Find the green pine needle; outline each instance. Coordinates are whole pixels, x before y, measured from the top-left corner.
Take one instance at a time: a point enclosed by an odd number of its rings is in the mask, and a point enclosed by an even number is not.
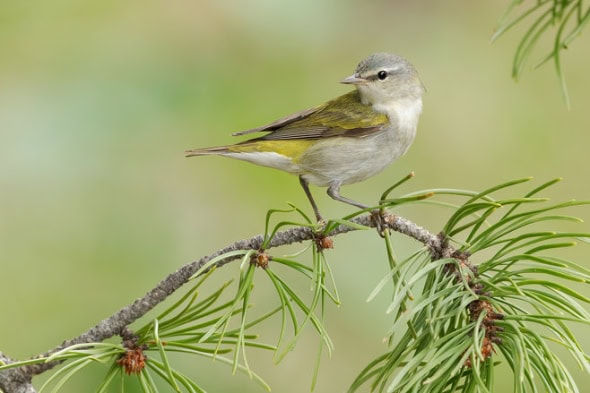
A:
[[[393,317],[389,332],[391,349],[371,362],[357,377],[350,387],[350,393],[360,390],[367,384],[373,391],[397,393],[408,392],[493,392],[494,368],[505,362],[513,372],[513,392],[577,392],[578,388],[562,360],[550,347],[557,344],[566,350],[581,368],[590,371],[590,357],[583,349],[570,328],[572,324],[590,325],[590,315],[584,306],[590,304],[590,299],[567,283],[590,284],[590,269],[577,265],[561,255],[566,249],[576,245],[575,239],[588,239],[588,233],[548,231],[537,228],[556,222],[580,223],[579,219],[554,212],[580,205],[588,205],[589,201],[569,201],[561,203],[550,203],[548,198],[536,197],[540,192],[557,183],[558,179],[544,183],[516,198],[496,198],[499,192],[511,192],[531,179],[523,179],[495,186],[481,193],[458,190],[437,190],[434,194],[466,199],[451,216],[445,227],[460,251],[450,258],[431,261],[424,249],[393,265],[390,272],[376,287],[369,297],[373,299],[391,280],[393,284],[393,298],[387,310]]]
[[[566,107],[570,109],[570,100],[565,79],[561,58],[562,51],[566,50],[571,42],[579,36],[590,20],[590,6],[583,4],[583,0],[541,0],[534,2],[525,2],[521,0],[514,0],[500,20],[496,31],[492,37],[493,42],[517,25],[522,25],[532,19],[530,26],[520,40],[513,59],[513,77],[517,80],[521,78],[525,65],[543,37],[551,34],[551,30],[555,30],[552,48],[547,52],[550,52],[537,63],[536,68],[553,58],[556,73],[560,82],[560,86]],[[523,9],[516,17],[510,19],[511,14],[517,13],[517,9]]]

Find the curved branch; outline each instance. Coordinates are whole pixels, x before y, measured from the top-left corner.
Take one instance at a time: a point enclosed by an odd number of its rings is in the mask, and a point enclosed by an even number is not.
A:
[[[37,393],[31,382],[31,375],[26,373],[23,369],[17,368],[9,369],[3,372],[0,372],[0,390],[10,393]],[[14,362],[14,360],[4,354],[5,353],[0,352],[0,364],[9,364]]]
[[[208,262],[214,258],[232,251],[243,250],[259,250],[263,244],[264,238],[261,234],[248,239],[241,240],[196,261],[190,262],[160,281],[158,285],[144,295],[111,316],[101,321],[91,329],[77,337],[65,341],[58,346],[36,357],[46,357],[74,344],[100,342],[116,335],[120,335],[123,329],[147,313],[187,282],[198,271]],[[413,238],[427,246],[430,250],[433,257],[449,254],[442,238],[406,219],[395,215],[387,215],[383,219],[385,225],[390,229]],[[277,232],[269,243],[267,248],[271,248],[311,240],[318,236],[308,227],[296,227],[283,231]],[[13,379],[17,378],[22,381],[30,381],[31,377],[42,373],[54,367],[60,363],[56,361],[45,363],[33,364],[10,370]],[[349,220],[353,223],[371,227],[377,226],[369,214]],[[357,230],[351,226],[340,225],[330,232],[329,237]],[[9,389],[9,385],[5,381],[8,372],[0,372],[0,387],[9,393],[26,391]],[[223,259],[216,263],[214,267],[220,267],[241,257],[235,256]]]

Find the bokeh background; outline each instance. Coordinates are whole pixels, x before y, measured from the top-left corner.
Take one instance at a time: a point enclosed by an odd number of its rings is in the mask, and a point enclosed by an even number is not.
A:
[[[148,290],[167,273],[230,242],[262,232],[266,210],[292,203],[310,211],[296,177],[223,158],[184,159],[184,149],[235,142],[230,132],[254,127],[346,92],[350,88],[336,83],[352,72],[360,59],[377,50],[403,54],[415,64],[428,90],[417,138],[409,154],[383,173],[365,183],[344,188],[345,195],[361,201],[375,201],[382,190],[413,169],[417,176],[403,191],[435,187],[479,189],[512,179],[533,175],[539,182],[564,176],[558,190],[547,193],[558,199],[590,198],[588,111],[590,104],[588,31],[563,56],[573,109],[567,111],[551,64],[527,72],[518,84],[510,78],[512,56],[523,29],[517,29],[492,45],[489,38],[509,1],[322,1],[221,0],[119,1],[0,1],[0,350],[17,359],[41,352],[81,333]],[[328,307],[328,326],[337,349],[331,358],[323,356],[316,392],[343,392],[364,365],[385,350],[381,338],[388,329],[387,295],[368,304],[364,299],[387,271],[382,243],[372,231],[340,237],[329,253],[343,305]],[[309,392],[318,339],[309,328],[296,349],[276,367],[268,353],[254,351],[248,360],[277,392]],[[180,367],[211,392],[259,392],[263,389],[241,374],[230,377],[226,365],[179,357]],[[98,366],[62,387],[63,392],[93,391],[107,368]],[[449,212],[431,208],[412,208],[406,215],[436,232]],[[338,217],[350,212],[350,207],[329,200],[322,190],[312,189],[326,217]],[[261,273],[253,304],[275,305],[274,292]],[[216,272],[222,281],[238,275],[237,263]],[[588,246],[567,254],[587,267]],[[401,257],[417,246],[411,241],[396,239]],[[260,327],[271,343],[278,325]],[[582,387],[590,381],[587,375],[573,370]],[[499,391],[511,391],[510,378],[503,378]],[[589,219],[590,209],[580,208],[572,212]],[[585,223],[568,229],[589,231]],[[549,50],[550,40],[542,40],[543,49]]]

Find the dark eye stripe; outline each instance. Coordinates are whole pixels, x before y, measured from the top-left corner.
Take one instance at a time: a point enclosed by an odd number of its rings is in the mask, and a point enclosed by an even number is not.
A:
[[[383,80],[390,76],[394,72],[391,70],[387,70],[383,69],[378,71],[374,74],[369,75],[364,78],[367,80],[372,81],[379,80]],[[386,77],[382,79],[378,77],[381,72],[385,72],[387,75]]]

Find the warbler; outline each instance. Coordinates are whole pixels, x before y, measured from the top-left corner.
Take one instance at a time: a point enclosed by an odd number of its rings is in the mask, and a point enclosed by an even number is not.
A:
[[[378,173],[405,153],[413,142],[422,108],[423,85],[413,65],[401,56],[387,53],[375,53],[361,61],[352,75],[342,80],[341,83],[353,85],[356,89],[321,105],[285,117],[263,126],[235,133],[234,136],[256,133],[267,134],[232,145],[190,150],[185,151],[186,156],[216,155],[233,158],[276,169],[297,175],[318,221],[323,220],[309,188],[309,183],[327,188],[327,194],[334,199],[364,209],[366,205],[340,195],[340,186],[363,181]]]

